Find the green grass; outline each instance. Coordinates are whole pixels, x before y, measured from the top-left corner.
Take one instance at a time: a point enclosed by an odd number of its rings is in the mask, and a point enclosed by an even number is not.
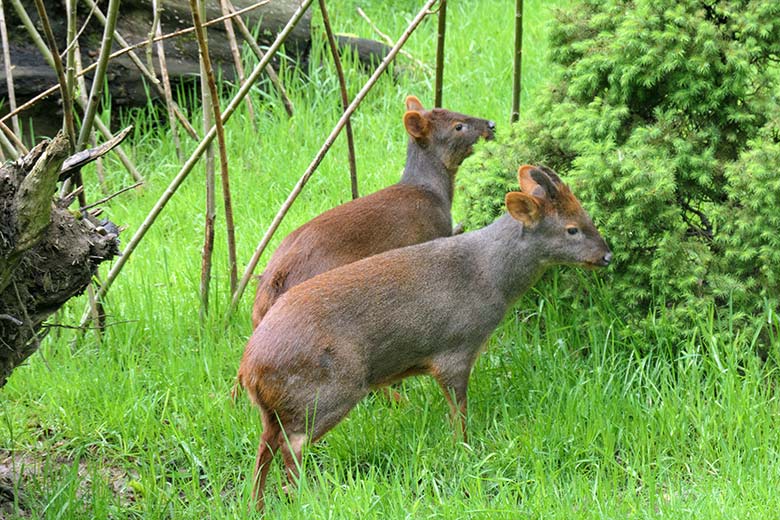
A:
[[[585,273],[592,285],[585,309],[566,308],[556,296],[557,276],[546,277],[498,329],[471,376],[468,445],[454,443],[445,402],[436,384],[425,378],[407,379],[401,390],[409,401],[395,406],[371,395],[304,457],[304,479],[289,499],[282,496],[283,473],[276,463],[267,486],[267,518],[770,518],[780,509],[775,487],[780,476],[777,387],[780,340],[734,329],[732,318],[701,317],[689,341],[675,344],[661,306],[645,330],[632,330],[609,305],[610,294],[595,274]],[[260,418],[244,396],[231,405],[228,393],[250,328],[248,296],[226,330],[220,320],[228,302],[223,215],[219,214],[211,315],[203,328],[197,318],[203,211],[203,173],[199,166],[168,205],[108,295],[111,326],[100,343],[92,333],[80,338],[68,330],[54,330],[27,365],[17,370],[0,394],[0,446],[26,465],[23,509],[35,518],[246,518],[254,455],[260,432]],[[227,126],[240,262],[246,263],[265,228],[338,117],[337,83],[329,64],[304,77],[289,69],[283,74],[298,112],[289,120],[272,94],[254,93],[261,115],[254,130],[243,108]],[[496,120],[505,133],[510,110],[513,25],[511,1],[450,2],[445,107]],[[412,92],[431,105],[433,78],[400,62],[407,70],[395,79],[386,74],[354,118],[361,194],[395,182],[403,166],[406,139],[401,123],[404,97]],[[142,193],[126,194],[108,204],[107,213],[115,223],[128,225],[127,241],[180,166],[169,136],[143,117],[137,119],[132,151],[149,183]],[[305,189],[261,260],[261,266],[284,235],[320,212],[350,198],[346,148],[341,138]],[[527,1],[526,8],[524,104],[545,79],[543,51],[548,3]],[[411,0],[391,3],[374,0],[359,3],[388,34],[399,35],[420,4]],[[331,5],[332,20],[339,31],[374,37],[354,11],[355,1],[341,0]],[[423,62],[433,64],[435,20],[429,19],[409,41],[408,51]],[[67,324],[77,323],[85,302],[80,298],[55,320]],[[124,171],[111,159],[110,182],[116,187],[131,183]],[[367,77],[348,65],[348,78],[353,94]],[[766,364],[753,354],[759,344],[769,349]],[[777,324],[777,316],[768,311],[765,319]]]

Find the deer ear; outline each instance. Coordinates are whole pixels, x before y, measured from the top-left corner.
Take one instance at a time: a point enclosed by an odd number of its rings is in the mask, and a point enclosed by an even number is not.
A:
[[[545,198],[547,194],[543,187],[533,178],[531,174],[536,168],[535,166],[526,164],[519,167],[518,172],[518,180],[522,192],[540,198]]]
[[[430,131],[429,123],[428,119],[420,112],[411,110],[405,113],[403,119],[407,133],[412,137],[416,139],[420,139],[427,138]]]
[[[540,220],[541,214],[541,208],[536,198],[525,193],[517,192],[510,192],[506,194],[505,201],[508,212],[514,219],[519,221],[529,228],[534,226]]]
[[[419,99],[415,96],[411,95],[406,98],[405,102],[406,110],[409,111],[423,111],[425,110]]]

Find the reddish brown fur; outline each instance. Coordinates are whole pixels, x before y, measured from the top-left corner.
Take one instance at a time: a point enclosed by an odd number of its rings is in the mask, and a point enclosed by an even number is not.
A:
[[[290,288],[318,274],[375,254],[449,235],[453,232],[450,212],[455,174],[462,161],[472,153],[472,145],[480,137],[492,139],[494,126],[492,122],[441,109],[426,111],[415,97],[409,96],[406,101],[404,124],[410,139],[406,168],[401,182],[372,194],[333,208],[300,227],[285,238],[267,265],[258,285],[252,314],[253,328],[257,326],[277,299]],[[454,132],[453,127],[459,124],[466,127],[463,131]]]
[[[451,233],[451,223],[448,212],[442,211],[442,203],[436,195],[412,185],[397,184],[323,213],[287,236],[269,262],[259,283],[253,310],[253,329],[257,326],[273,304],[281,295],[292,287],[322,272],[384,251],[422,242]]]

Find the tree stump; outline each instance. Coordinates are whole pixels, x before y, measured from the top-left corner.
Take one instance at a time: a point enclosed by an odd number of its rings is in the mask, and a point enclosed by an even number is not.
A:
[[[44,321],[68,300],[86,289],[101,262],[111,259],[118,253],[118,229],[109,221],[99,221],[87,213],[68,210],[74,196],[52,201],[59,180],[64,180],[62,167],[69,153],[69,142],[61,132],[53,140],[42,142],[19,160],[0,166],[0,387],[4,386],[13,370],[35,352],[44,334]]]

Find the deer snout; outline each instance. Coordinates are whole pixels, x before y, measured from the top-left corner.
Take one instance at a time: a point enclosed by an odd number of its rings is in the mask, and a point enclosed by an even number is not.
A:
[[[612,253],[608,251],[603,257],[602,256],[601,262],[603,266],[607,266],[610,264],[612,257]]]
[[[483,134],[483,136],[486,140],[490,140],[494,139],[495,135],[496,122],[489,120],[487,122],[487,126],[488,130],[487,132]]]

